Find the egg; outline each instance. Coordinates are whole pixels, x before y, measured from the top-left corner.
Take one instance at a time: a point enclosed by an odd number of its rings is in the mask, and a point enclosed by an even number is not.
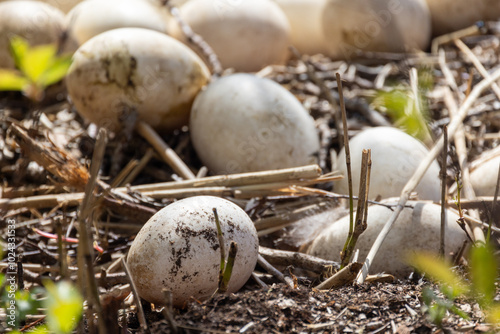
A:
[[[236,292],[245,284],[255,267],[258,255],[258,237],[253,222],[241,208],[229,201],[221,198],[209,196],[199,196],[183,199],[169,205],[155,214],[141,229],[134,240],[129,251],[127,260],[131,275],[136,285],[140,296],[150,302],[157,304],[165,304],[162,289],[166,289],[172,292],[174,306],[182,307],[191,297],[200,300],[208,298],[217,290],[221,257],[213,208],[216,208],[221,226],[226,253],[226,257],[232,241],[237,243],[237,252],[227,292]]]
[[[213,82],[197,96],[192,108],[189,125],[192,142],[200,160],[215,174],[226,174],[257,171],[293,167],[316,163],[319,149],[319,139],[312,118],[297,99],[283,87],[273,81],[250,74],[241,73],[227,76]]]
[[[329,0],[275,0],[287,17],[291,28],[291,43],[301,54],[316,54],[318,53],[329,54],[329,44],[323,28],[323,18],[324,12]]]
[[[349,140],[353,185],[353,194],[357,196],[359,189],[359,181],[361,165],[362,149],[371,149],[371,157],[372,163],[369,190],[369,198],[374,198],[379,195],[384,198],[399,196],[402,190],[428,152],[427,148],[418,140],[402,131],[391,127],[375,127],[362,131]],[[439,176],[440,168],[438,162],[434,160],[415,190],[419,199],[425,199],[439,202],[441,193]],[[347,168],[344,148],[342,148],[338,155],[336,167],[345,177],[334,183],[334,191],[343,194],[348,194]]]
[[[257,71],[268,65],[275,64],[283,64],[288,57],[288,48],[290,44],[290,26],[286,17],[279,7],[270,0],[232,1],[191,0],[180,7],[180,15],[185,22],[211,46],[224,68],[233,68],[237,71],[246,72]],[[185,36],[174,21],[169,27],[169,32],[176,38],[185,41]]]
[[[130,27],[144,28],[166,33],[167,29],[168,14],[166,8],[146,0],[86,0],[77,5],[68,13],[67,17],[69,32],[80,45],[95,36],[101,33],[112,29]]]
[[[431,20],[430,13],[425,0],[400,0],[396,1],[378,0],[332,0],[327,2],[321,18],[324,32],[328,44],[329,54],[332,58],[349,59],[356,57],[356,51],[395,52],[403,52],[419,50],[424,50],[429,46],[431,35]]]
[[[495,194],[496,187],[499,170],[500,162],[500,152],[497,148],[496,154],[494,155],[485,156],[485,160],[481,158],[471,164],[470,175],[470,181],[473,187],[476,196],[494,196]]]
[[[66,77],[66,82],[69,94],[78,112],[88,120],[113,131],[119,130],[123,121],[125,112],[137,112],[138,118],[159,130],[169,131],[187,124],[192,103],[199,90],[208,82],[210,74],[207,68],[197,55],[180,42],[160,32],[142,28],[121,28],[105,32],[94,37],[82,45],[74,55],[72,64]]]
[[[10,39],[15,36],[19,36],[25,39],[32,46],[47,44],[57,44],[65,30],[64,15],[61,11],[47,4],[36,1],[8,1],[0,3],[0,68],[14,68],[15,64],[10,52]]]
[[[65,13],[69,12],[74,6],[83,1],[84,0],[39,0],[36,2],[43,2],[48,4],[60,10]],[[0,2],[9,1],[25,1],[23,0],[0,0]]]
[[[438,252],[440,245],[441,206],[428,202],[408,201],[407,205],[412,207],[405,207],[391,229],[370,267],[370,272],[374,274],[384,272],[403,278],[407,276],[412,270],[404,261],[409,252],[420,251],[429,251]],[[322,231],[313,241],[307,250],[307,253],[321,258],[340,262],[340,255],[347,237],[349,229],[349,215],[334,222]],[[373,205],[368,208],[367,223],[367,229],[361,234],[355,247],[359,250],[359,261],[363,262],[378,235],[394,211],[382,205]],[[459,216],[447,209],[446,218],[445,241],[445,253],[456,252],[460,249],[466,237],[465,233],[456,222]],[[329,220],[330,214],[326,211],[314,217],[319,220]],[[383,200],[383,204],[397,204],[398,199]]]
[[[500,19],[500,2],[496,0],[475,0],[472,6],[469,0],[426,0],[432,17],[432,28],[434,36],[441,35],[465,28],[474,24],[478,21],[494,21]]]

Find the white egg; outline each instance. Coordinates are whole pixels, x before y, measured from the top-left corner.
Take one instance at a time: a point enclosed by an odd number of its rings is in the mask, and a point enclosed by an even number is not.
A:
[[[473,187],[476,196],[494,196],[495,194],[496,187],[499,170],[500,162],[500,156],[497,149],[497,155],[493,155],[485,159],[478,160],[479,164],[473,162],[473,167],[470,171],[470,181]]]
[[[412,270],[404,261],[409,252],[422,251],[438,252],[440,246],[441,206],[427,202],[420,202],[410,201],[406,203],[413,208],[405,208],[397,219],[370,267],[370,273],[374,274],[384,272],[392,274],[402,278],[408,275]],[[340,255],[349,231],[349,215],[334,222],[317,236],[309,247],[306,253],[329,260],[340,261]],[[382,228],[392,215],[393,211],[385,206],[373,205],[368,208],[367,228],[365,232],[361,234],[355,248],[359,250],[359,261],[363,262]],[[458,251],[467,236],[455,221],[460,217],[448,209],[446,216],[445,243],[445,254]],[[328,220],[329,216],[328,211],[317,215],[317,219]],[[382,201],[386,204],[392,203],[393,205],[397,203],[397,199]]]
[[[166,33],[168,16],[166,8],[145,0],[86,0],[74,7],[67,16],[68,25],[70,34],[77,40],[80,45],[95,36],[101,33],[112,29],[130,27],[144,28]]]
[[[257,71],[268,65],[275,64],[283,64],[288,56],[288,48],[290,44],[290,28],[287,18],[278,6],[270,0],[232,1],[191,0],[179,8],[182,19],[212,47],[224,68],[233,68],[237,70],[246,72]],[[169,27],[169,32],[178,39],[186,41],[176,22]]]
[[[375,127],[360,132],[349,141],[353,182],[353,192],[356,197],[358,193],[362,153],[362,149],[371,149],[371,156],[372,162],[369,192],[369,198],[374,198],[379,195],[385,198],[399,196],[402,190],[428,152],[427,148],[418,140],[402,131],[391,127]],[[439,201],[441,192],[439,175],[440,167],[434,160],[416,189],[419,199]],[[336,167],[344,176],[343,180],[336,181],[334,185],[334,191],[343,194],[348,194],[347,170],[344,147],[338,154]]]
[[[43,2],[48,4],[60,10],[65,13],[69,12],[74,6],[83,1],[84,0],[37,0],[37,2]],[[9,1],[25,1],[23,0],[0,0],[0,2]]]
[[[122,28],[108,31],[96,36],[85,43],[78,49],[73,58],[73,62],[68,72],[66,79],[69,94],[78,112],[90,121],[115,131],[120,127],[123,114],[128,111],[136,111],[139,118],[157,129],[171,130],[183,126],[188,122],[190,109],[195,96],[209,78],[209,71],[197,55],[180,42],[162,33],[142,28]]]
[[[412,51],[425,49],[429,44],[431,36],[431,20],[429,10],[424,0],[332,0],[327,2],[322,16],[323,30],[329,47],[329,55],[335,58],[348,59],[355,57],[357,51],[400,52]]]
[[[217,290],[221,257],[213,208],[217,209],[225,244],[226,256],[232,241],[236,242],[238,248],[227,292],[235,292],[243,286],[250,276],[257,262],[259,244],[256,230],[250,218],[240,207],[222,198],[207,196],[199,196],[181,200],[169,205],[154,215],[142,228],[136,237],[129,251],[127,262],[140,296],[152,303],[161,304],[165,302],[162,289],[166,289],[172,292],[174,305],[181,307],[192,297],[201,300],[209,297]]]
[[[193,105],[190,118],[190,131],[193,144],[200,159],[213,173],[226,174],[293,167],[316,163],[319,149],[319,141],[313,119],[295,97],[283,87],[271,80],[248,74],[234,74],[220,79],[212,83],[198,95]]]
[[[473,4],[468,0],[427,0],[428,7],[429,7],[432,19],[432,28],[434,36],[441,35],[465,28],[474,24],[478,21],[496,20],[500,19],[500,2],[496,0],[474,0]]]
[[[280,7],[288,18],[291,28],[291,43],[301,54],[316,54],[318,53],[329,54],[329,44],[323,26],[323,17],[326,6],[329,0],[274,0]]]
[[[57,44],[65,30],[64,15],[61,11],[47,4],[36,1],[8,1],[0,3],[0,68],[14,68],[15,64],[10,53],[10,39],[15,36],[19,36],[27,40],[31,46],[47,44]]]

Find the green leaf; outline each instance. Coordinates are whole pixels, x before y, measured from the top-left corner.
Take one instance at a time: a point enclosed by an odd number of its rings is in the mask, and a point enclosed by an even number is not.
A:
[[[468,292],[469,288],[460,276],[456,275],[451,269],[450,263],[433,255],[424,253],[415,253],[410,255],[408,259],[409,264],[416,268],[419,272],[424,273],[431,279],[441,284],[445,287],[444,291],[449,298],[453,299]]]
[[[489,244],[472,247],[470,255],[470,264],[471,268],[470,271],[473,289],[477,295],[480,306],[488,308],[493,302],[496,291],[495,283],[497,275],[497,262],[492,248]]]
[[[47,323],[50,330],[58,334],[63,334],[72,332],[78,323],[81,317],[83,309],[83,299],[75,286],[69,282],[65,281],[62,281],[56,284],[49,280],[45,280],[44,284],[47,290],[48,294],[47,298],[44,302],[44,307],[47,308]]]
[[[17,71],[13,70],[0,69],[0,91],[23,91],[26,86],[30,84],[30,81],[24,77],[19,73]]]
[[[55,45],[42,45],[29,49],[26,53],[24,57],[21,62],[22,66],[21,69],[28,79],[38,84],[41,76],[52,64],[56,55],[57,50]]]
[[[46,87],[53,84],[58,82],[63,79],[67,72],[71,64],[72,60],[71,55],[64,55],[66,56],[57,57],[52,63],[44,72],[39,79],[38,84]]]
[[[18,69],[22,70],[23,64],[23,60],[30,47],[27,41],[23,38],[19,36],[15,36],[10,39],[10,46],[11,54],[14,60],[15,64]]]

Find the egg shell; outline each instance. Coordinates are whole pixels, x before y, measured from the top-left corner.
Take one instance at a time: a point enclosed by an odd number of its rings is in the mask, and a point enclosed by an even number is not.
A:
[[[83,1],[84,0],[40,0],[36,2],[41,2],[49,4],[49,5],[58,9],[65,13],[69,12],[74,6]],[[25,1],[23,0],[0,0],[0,2],[13,1]]]
[[[293,167],[316,163],[319,149],[319,140],[312,118],[297,99],[289,92],[274,81],[249,74],[233,74],[213,82],[197,96],[191,112],[190,123],[191,138],[195,149],[202,162],[215,174],[227,174]]]
[[[431,14],[433,35],[437,36],[445,34],[468,27],[481,20],[486,21],[496,20],[500,19],[500,2],[496,0],[474,0],[474,2],[467,0],[426,0]]]
[[[487,160],[483,161],[473,169],[471,170],[470,175],[470,181],[473,187],[476,196],[494,196],[495,194],[496,187],[499,170],[500,162],[500,155],[496,155]]]
[[[287,17],[291,28],[291,43],[301,54],[318,54],[316,53],[328,54],[329,50],[328,44],[323,27],[323,15],[326,6],[329,0],[275,0]]]
[[[146,0],[86,0],[74,7],[67,16],[68,25],[70,34],[77,40],[80,45],[96,35],[109,30],[120,28],[131,27],[144,28],[166,33],[168,17],[165,7],[162,7]]]
[[[288,57],[288,48],[290,44],[290,26],[285,15],[277,5],[270,0],[232,1],[191,0],[180,7],[180,14],[184,21],[211,46],[224,68],[233,68],[238,71],[247,72],[257,71],[268,65],[275,64],[283,64]],[[172,21],[172,25],[169,26],[169,33],[180,40],[185,42],[185,37],[177,23]]]
[[[374,198],[379,195],[385,198],[399,196],[402,190],[428,152],[427,148],[418,140],[402,131],[391,127],[374,127],[360,132],[349,141],[353,182],[353,192],[356,197],[359,190],[359,182],[362,154],[362,149],[371,149],[371,157],[372,163],[369,190],[369,198]],[[441,192],[439,175],[440,167],[434,160],[415,190],[418,194],[418,198],[435,201],[439,201]],[[334,183],[334,191],[343,194],[348,194],[347,170],[344,147],[338,154],[336,169],[340,171],[344,178]]]
[[[202,300],[211,296],[218,287],[218,283],[221,255],[213,209],[216,208],[220,222],[227,256],[231,241],[236,242],[238,248],[227,292],[236,292],[246,283],[256,265],[258,254],[258,239],[256,230],[250,218],[240,207],[225,199],[209,196],[198,196],[181,200],[169,205],[155,214],[142,228],[136,237],[128,253],[128,265],[140,296],[152,303],[161,304],[165,302],[162,290],[164,288],[172,292],[173,302],[175,306],[183,306],[190,297]]]
[[[409,252],[419,251],[427,251],[438,252],[440,245],[441,206],[428,202],[408,201],[406,205],[410,205],[414,208],[404,208],[382,245],[370,268],[370,273],[374,274],[384,272],[403,278],[408,276],[412,269],[406,264],[405,259]],[[340,255],[349,231],[349,216],[345,216],[331,224],[316,237],[308,249],[307,253],[328,260],[340,261]],[[391,209],[378,205],[373,205],[368,208],[367,229],[360,236],[355,247],[359,250],[359,257],[358,261],[363,262],[378,235],[393,213]],[[446,218],[445,241],[445,254],[458,251],[466,237],[456,221],[460,216],[447,209]],[[328,211],[317,215],[317,220],[324,220],[329,218]],[[382,201],[387,204],[397,204],[397,199]]]
[[[15,64],[10,52],[10,39],[16,35],[26,39],[28,43],[32,46],[55,43],[54,44],[58,42],[65,28],[64,19],[64,14],[59,10],[47,4],[36,1],[9,1],[0,3],[0,68],[14,68]]]
[[[74,55],[72,64],[66,77],[68,92],[78,112],[85,118],[90,121],[114,131],[120,128],[124,112],[128,110],[136,111],[139,118],[159,130],[172,130],[187,124],[192,103],[196,94],[207,82],[210,75],[208,69],[195,53],[178,41],[160,32],[141,28],[122,28],[108,31],[98,35],[83,44]]]
[[[328,43],[329,55],[337,59],[350,59],[356,56],[356,51],[395,52],[403,52],[419,50],[424,50],[429,45],[431,36],[431,20],[430,13],[425,0],[332,0],[327,2],[322,17],[324,34]]]

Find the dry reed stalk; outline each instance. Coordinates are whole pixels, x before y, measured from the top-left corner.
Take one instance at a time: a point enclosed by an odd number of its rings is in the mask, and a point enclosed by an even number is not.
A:
[[[140,192],[146,195],[157,198],[179,198],[197,195],[231,196],[236,195],[244,198],[251,196],[277,194],[283,195],[282,191],[272,192],[280,187],[285,188],[296,183],[309,184],[328,182],[339,177],[325,175],[321,177],[321,169],[316,165],[276,170],[207,177],[199,179],[136,186],[128,188],[124,187],[112,189],[111,193],[115,195],[124,194],[130,190]],[[42,208],[58,206],[74,206],[79,204],[84,197],[84,193],[71,193],[67,194],[55,194],[35,196],[20,198],[10,198],[0,199],[0,210],[11,210],[24,207],[37,208]],[[255,188],[261,193],[251,192],[251,188],[243,188],[247,186],[257,185],[261,184],[261,188]],[[272,188],[266,188],[266,184],[275,184]]]
[[[343,286],[350,283],[355,279],[363,265],[362,263],[357,262],[353,262],[346,265],[346,266],[329,278],[315,287],[315,289],[322,290],[326,290],[335,289]]]
[[[138,121],[136,125],[136,131],[152,145],[160,156],[177,174],[185,179],[195,179],[196,177],[193,173],[189,168],[177,154],[174,150],[169,147],[163,140],[154,130],[151,126],[146,123],[142,121]]]
[[[458,127],[453,137],[454,142],[459,164],[461,171],[461,176],[463,187],[463,198],[473,200],[476,196],[470,180],[470,176],[468,160],[467,161],[468,152],[466,144],[465,135],[463,124],[458,126]],[[444,101],[448,108],[451,121],[458,117],[457,112],[457,106],[449,90],[445,92]],[[471,226],[473,234],[472,234],[475,241],[485,242],[485,237],[481,227],[475,226]],[[475,218],[479,218],[479,212],[476,210],[471,210],[469,214]]]

